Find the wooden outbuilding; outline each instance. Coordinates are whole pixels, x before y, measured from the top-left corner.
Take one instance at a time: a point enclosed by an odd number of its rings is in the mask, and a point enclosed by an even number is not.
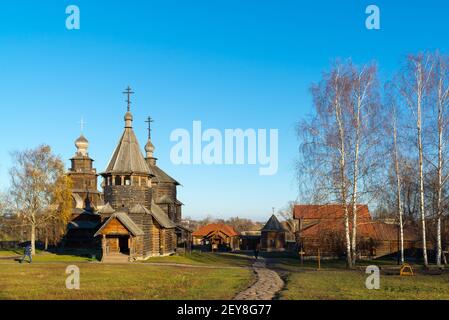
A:
[[[294,215],[295,219],[299,220],[301,241],[303,250],[306,255],[315,256],[320,249],[320,255],[336,257],[345,255],[345,231],[344,227],[345,209],[343,206],[336,204],[326,204],[324,205],[296,205],[294,208]],[[358,253],[360,257],[369,257],[374,258],[397,253],[399,249],[399,236],[397,224],[391,224],[380,221],[373,220],[370,213],[367,205],[360,204],[356,206],[357,214],[357,241]],[[416,230],[405,225],[404,232],[404,246],[406,250],[420,248],[419,239]],[[353,215],[352,208],[348,206],[347,210],[350,218],[350,228],[352,231],[352,219]]]
[[[299,220],[301,241],[303,250],[306,255],[316,256],[319,249],[321,255],[335,257],[345,255],[344,238],[344,224],[345,208],[337,204],[327,204],[325,205],[296,205],[294,208],[294,217]],[[367,205],[357,205],[357,238],[359,244],[359,248],[363,247],[365,254],[369,254],[373,246],[373,238],[375,234],[373,222]],[[352,208],[348,206],[348,213],[352,218]],[[352,222],[350,218],[350,227],[352,231]]]
[[[286,241],[286,231],[277,218],[274,214],[268,221],[261,231],[261,245],[260,247],[262,251],[272,252],[281,251],[285,251]]]
[[[239,233],[235,231],[233,227],[223,224],[210,224],[200,228],[192,234],[193,238],[193,244],[197,247],[201,247],[202,250],[215,252],[220,251],[235,251],[240,249],[240,244]]]
[[[254,251],[258,249],[260,249],[261,235],[261,231],[242,231],[240,237],[241,241],[240,248],[243,251]]]

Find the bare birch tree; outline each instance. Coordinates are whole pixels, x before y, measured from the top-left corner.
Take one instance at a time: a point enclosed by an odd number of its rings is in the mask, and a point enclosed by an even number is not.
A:
[[[436,232],[437,242],[437,247],[436,262],[438,267],[441,267],[442,248],[441,222],[443,214],[443,188],[449,177],[449,175],[444,176],[445,158],[446,154],[447,124],[446,114],[447,112],[449,101],[449,61],[447,56],[442,56],[438,52],[433,55],[435,66],[435,89],[436,97],[435,101],[437,113],[437,121],[438,139],[437,147],[438,151],[437,162],[437,166],[436,207],[437,228]]]
[[[392,118],[393,130],[393,152],[394,170],[396,179],[396,199],[397,213],[399,229],[399,240],[400,256],[400,260],[401,264],[405,264],[404,243],[404,225],[403,212],[402,189],[402,181],[400,168],[399,163],[400,159],[398,144],[398,139],[397,128],[398,124],[397,113],[398,113],[396,104],[393,102],[392,110],[393,112]]]
[[[424,266],[428,267],[426,227],[426,210],[425,199],[424,176],[424,161],[423,138],[423,112],[429,97],[429,92],[431,85],[433,67],[433,61],[430,55],[426,54],[409,55],[407,59],[403,70],[400,75],[399,84],[398,88],[402,97],[414,116],[416,129],[416,136],[418,156],[419,190],[419,209],[421,221],[423,258]]]
[[[352,217],[352,241],[351,245],[352,255],[352,264],[356,264],[357,254],[357,215],[359,195],[360,166],[361,168],[360,158],[368,154],[364,154],[372,147],[370,139],[376,129],[376,124],[374,119],[380,115],[378,108],[379,105],[377,91],[377,84],[376,80],[377,69],[375,65],[365,66],[359,69],[351,65],[352,71],[351,84],[351,88],[352,120],[354,128],[353,137],[352,159],[353,164],[352,175],[352,193],[351,197]]]
[[[343,123],[343,117],[342,113],[343,105],[348,84],[347,76],[342,76],[340,67],[338,65],[332,76],[331,80],[334,91],[334,101],[332,105],[334,115],[335,115],[338,130],[339,144],[338,142],[339,160],[339,166],[338,170],[339,174],[340,190],[340,196],[341,204],[344,209],[344,219],[345,237],[347,261],[347,267],[352,269],[352,257],[351,244],[349,220],[349,213],[347,200],[348,192],[348,184],[346,174],[346,150],[345,127]]]
[[[352,268],[351,237],[349,218],[350,190],[351,180],[348,174],[349,166],[347,162],[348,154],[348,139],[350,118],[350,99],[351,71],[345,64],[336,63],[329,72],[323,74],[323,79],[317,84],[313,85],[311,89],[316,113],[309,121],[305,120],[298,125],[298,132],[301,142],[301,158],[298,162],[298,170],[302,178],[310,180],[314,201],[339,203],[344,211],[344,217],[343,221],[347,268]]]

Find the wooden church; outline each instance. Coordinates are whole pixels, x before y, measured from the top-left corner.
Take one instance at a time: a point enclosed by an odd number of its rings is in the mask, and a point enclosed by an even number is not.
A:
[[[74,206],[73,217],[68,229],[67,240],[67,246],[71,243],[80,246],[101,246],[103,262],[144,260],[151,257],[169,255],[175,253],[178,240],[182,233],[187,231],[180,226],[182,215],[182,204],[177,198],[177,188],[180,184],[157,166],[157,160],[153,155],[155,148],[151,140],[151,118],[148,119],[149,131],[144,157],[133,129],[133,116],[130,110],[130,94],[133,93],[129,87],[126,92],[128,96],[128,109],[124,118],[124,131],[113,153],[110,161],[105,171],[100,174],[103,180],[103,194],[97,191],[97,174],[93,166],[93,161],[88,154],[88,140],[82,135],[75,143],[77,150],[76,154],[72,161],[72,166],[68,173],[74,182],[73,197]]]

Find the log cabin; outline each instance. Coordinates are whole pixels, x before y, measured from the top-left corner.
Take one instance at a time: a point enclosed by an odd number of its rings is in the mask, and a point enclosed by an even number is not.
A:
[[[214,252],[221,251],[236,251],[240,249],[240,242],[239,233],[235,231],[234,227],[224,224],[220,224],[216,223],[207,225],[200,228],[192,234],[193,238],[193,242],[194,246],[199,247],[204,251],[210,251]]]
[[[322,205],[295,205],[293,214],[295,219],[299,220],[301,244],[303,252],[309,256],[316,256],[319,249],[321,255],[326,256],[336,257],[345,255],[345,233],[344,226],[345,208],[337,204],[326,204]],[[373,219],[367,205],[360,204],[356,206],[357,214],[357,239],[358,253],[360,257],[376,258],[397,253],[399,241],[398,226],[394,224],[384,222]],[[414,229],[406,225],[404,232],[405,237],[404,241],[405,249],[415,249],[419,248],[419,237]],[[350,229],[352,233],[352,208],[348,206],[348,212],[350,219]]]
[[[286,234],[287,230],[283,227],[276,216],[273,214],[266,224],[261,230],[260,250],[270,252],[285,251],[286,241]]]

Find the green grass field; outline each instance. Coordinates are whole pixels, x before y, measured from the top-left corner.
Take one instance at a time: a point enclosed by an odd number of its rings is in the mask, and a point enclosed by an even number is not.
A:
[[[253,272],[248,268],[239,268],[239,266],[248,266],[251,261],[247,258],[231,254],[217,255],[197,253],[190,255],[159,258],[143,263],[137,263],[121,265],[108,265],[99,263],[90,258],[73,255],[60,255],[48,253],[40,253],[35,256],[32,264],[25,263],[21,264],[10,258],[1,258],[18,255],[3,251],[0,256],[0,300],[45,300],[49,299],[64,300],[162,300],[182,299],[189,300],[204,299],[208,300],[231,299],[238,293],[249,286],[253,281]],[[65,283],[67,276],[64,271],[68,265],[77,265],[80,269],[81,290],[67,290]],[[191,266],[173,266],[167,264],[182,264]],[[168,266],[152,265],[152,263],[166,264]]]
[[[231,299],[254,281],[254,273],[248,268],[252,262],[251,256],[232,254],[195,253],[184,255],[148,259],[148,261],[123,265],[110,265],[98,263],[95,259],[84,257],[80,254],[62,255],[41,252],[35,256],[33,264],[19,264],[9,257],[19,255],[20,251],[15,253],[0,251],[0,299],[31,299],[44,300],[48,299],[67,300],[110,300],[155,299],[160,300],[183,299],[190,300],[203,299],[210,300],[221,299],[226,300]],[[393,260],[367,261],[359,262],[356,270],[346,270],[344,261],[322,261],[321,270],[317,271],[317,262],[312,260],[301,264],[298,258],[279,256],[267,256],[269,267],[278,271],[286,281],[286,286],[279,294],[279,299],[290,300],[344,300],[449,299],[449,272],[438,275],[424,274],[418,265],[413,266],[417,275],[410,277],[401,277],[397,275],[381,275],[380,290],[369,290],[364,286],[367,276],[364,272],[365,266],[373,264],[397,273],[398,269]],[[67,276],[65,272],[67,265],[77,265],[81,271],[81,291],[69,290],[64,286]]]
[[[188,300],[203,299],[211,300],[220,299],[231,299],[252,281],[252,274],[250,270],[244,269],[227,269],[185,268],[165,266],[153,266],[145,264],[115,265],[104,265],[97,263],[84,263],[77,265],[80,269],[80,290],[67,290],[65,283],[67,276],[65,272],[67,264],[40,264],[0,265],[0,299],[15,300],[45,300],[49,299],[62,300],[143,300],[161,300],[184,299]]]
[[[172,263],[194,265],[226,266],[231,267],[247,267],[251,266],[252,262],[252,258],[248,256],[229,253],[222,253],[218,254],[193,252],[194,253],[183,255],[178,255],[166,257],[155,257],[143,262],[148,264],[155,263]]]
[[[305,260],[302,264],[299,258],[286,257],[282,257],[272,258],[269,257],[270,267],[294,272],[300,270],[314,270],[318,268],[318,263],[315,259],[309,260]],[[381,267],[396,267],[396,262],[392,260],[362,260],[357,262],[357,268],[362,268],[371,265],[375,265]],[[346,270],[346,265],[344,260],[320,260],[321,268],[329,270]]]
[[[98,261],[94,258],[88,258],[87,256],[83,256],[74,254],[68,254],[60,255],[41,251],[37,251],[37,254],[33,258],[33,262],[39,263],[52,262],[83,262]],[[14,257],[19,257],[23,256],[23,250],[9,250],[7,251],[0,251],[0,264],[7,262],[12,262]]]
[[[368,290],[365,285],[367,275],[360,271],[326,270],[319,271],[305,270],[306,271],[291,273],[288,277],[286,289],[281,294],[281,299],[294,300],[411,300],[426,300],[449,299],[449,274],[434,276],[420,274],[412,277],[390,276],[382,275],[380,279],[380,290]]]
[[[23,249],[13,249],[11,250],[0,250],[0,258],[3,257],[10,257],[19,256],[23,255],[24,251]],[[37,253],[41,253],[41,251],[37,250],[36,251]]]
[[[355,270],[346,270],[345,262],[341,260],[321,261],[321,270],[317,270],[318,264],[315,260],[305,261],[303,265],[297,258],[279,258],[270,260],[270,267],[274,268],[282,273],[286,281],[286,286],[280,294],[280,299],[291,300],[428,300],[449,299],[449,272],[441,275],[427,275],[422,272],[422,267],[418,265],[412,265],[416,276],[408,277],[399,276],[399,267],[391,260],[359,261]],[[383,269],[380,279],[380,290],[368,290],[364,284],[369,275],[364,273],[367,265],[376,265]]]

